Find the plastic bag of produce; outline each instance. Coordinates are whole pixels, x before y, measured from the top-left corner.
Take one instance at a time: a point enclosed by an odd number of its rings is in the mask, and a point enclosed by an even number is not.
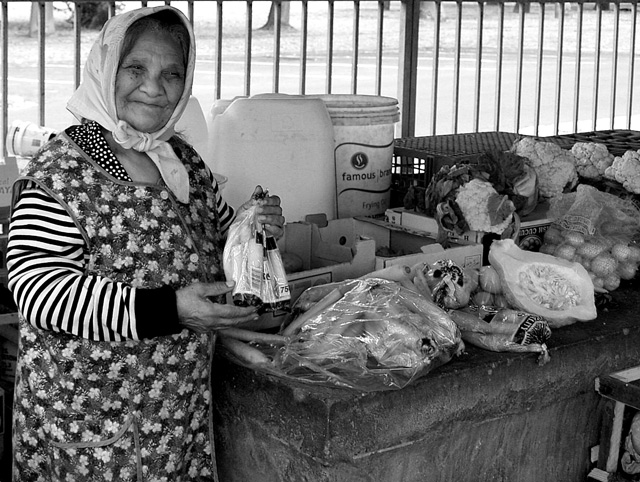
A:
[[[344,281],[326,286],[308,288],[293,305],[291,326],[295,327],[287,343],[274,354],[272,371],[278,375],[310,383],[335,385],[367,392],[402,388],[417,378],[447,362],[465,348],[458,329],[448,314],[427,298],[404,287],[400,283],[376,278]]]
[[[253,198],[251,207],[239,213],[230,228],[223,254],[223,266],[227,280],[234,280],[236,284],[232,292],[233,303],[242,306],[257,306],[261,312],[280,310],[288,310],[290,306],[290,291],[282,259],[275,239],[271,236],[267,235],[262,226],[256,219],[256,210],[266,193],[259,198]]]
[[[581,183],[575,192],[564,194],[551,202],[549,214],[554,221],[545,234],[544,241],[540,251],[564,259],[580,263],[590,274],[596,291],[613,291],[619,287],[621,280],[628,280],[635,277],[640,261],[640,247],[637,243],[637,238],[640,231],[640,211],[634,202],[599,190],[592,186]]]
[[[546,343],[552,334],[548,323],[543,317],[521,311],[504,308],[493,308],[485,305],[473,310],[468,309],[451,311],[450,315],[461,331],[463,340],[467,343],[490,351],[501,352],[533,352],[538,353],[538,364],[545,365],[550,359]]]

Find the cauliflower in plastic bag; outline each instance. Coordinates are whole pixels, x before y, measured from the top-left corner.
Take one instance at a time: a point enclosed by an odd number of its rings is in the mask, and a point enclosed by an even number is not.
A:
[[[571,151],[565,150],[551,142],[540,141],[531,137],[524,137],[514,142],[510,151],[526,158],[529,164],[536,172],[539,185],[539,193],[542,198],[551,199],[561,194],[566,190],[574,189],[578,181],[578,174],[576,168],[576,160]]]

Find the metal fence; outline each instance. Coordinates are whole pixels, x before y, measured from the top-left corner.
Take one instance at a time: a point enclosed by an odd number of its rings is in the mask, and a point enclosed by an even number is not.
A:
[[[198,56],[194,93],[207,113],[217,99],[268,92],[295,94],[336,93],[372,94],[396,97],[400,102],[401,120],[396,131],[399,137],[485,131],[504,131],[542,135],[605,129],[640,129],[640,106],[637,101],[638,75],[635,66],[637,46],[637,0],[622,3],[469,1],[463,0],[424,2],[417,0],[295,0],[288,2],[264,0],[168,0],[164,2],[106,2],[110,14],[144,5],[169,3],[183,10],[195,25]],[[83,63],[97,31],[81,28],[80,13],[89,1],[33,2],[22,0],[1,0],[0,74],[2,79],[0,131],[4,140],[9,124],[18,119],[60,129],[75,121],[65,110],[66,101],[80,81]],[[275,20],[268,26],[270,13]]]

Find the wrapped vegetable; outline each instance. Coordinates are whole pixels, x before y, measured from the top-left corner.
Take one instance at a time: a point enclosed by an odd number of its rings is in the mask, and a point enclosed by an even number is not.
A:
[[[450,312],[451,317],[461,330],[461,335],[464,341],[470,344],[490,351],[503,352],[532,352],[539,353],[538,363],[544,366],[550,359],[546,343],[551,335],[551,330],[547,322],[543,317],[520,311],[509,309],[492,308],[484,306],[474,312],[467,310],[454,310]]]
[[[464,270],[449,259],[441,259],[432,264],[422,263],[416,270],[416,275],[421,273],[428,288],[428,293],[436,304],[443,309],[457,309],[465,307],[469,304],[471,293],[477,288],[477,281]],[[414,279],[414,285],[420,286],[421,277],[418,280]]]
[[[298,308],[298,302],[315,298],[304,293],[294,305],[293,312],[304,318],[304,323],[292,322],[296,328],[290,336],[290,341],[276,353],[274,361],[280,375],[315,383],[327,383],[367,391],[402,388],[418,377],[443,364],[462,351],[464,346],[458,329],[447,313],[426,297],[404,287],[400,283],[379,278],[366,278],[334,284],[327,295],[312,305],[315,310],[308,316]],[[305,291],[319,289],[326,293],[325,287],[312,287]]]

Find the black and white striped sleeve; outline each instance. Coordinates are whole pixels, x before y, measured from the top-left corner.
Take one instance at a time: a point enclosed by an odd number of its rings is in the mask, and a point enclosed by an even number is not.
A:
[[[230,226],[235,218],[235,212],[234,208],[227,204],[222,195],[219,185],[211,173],[211,179],[213,183],[216,200],[216,205],[219,217],[220,225],[220,230],[223,238],[226,238],[227,233]]]
[[[69,215],[59,203],[42,190],[34,187],[27,187],[21,193],[12,215],[7,252],[8,284],[20,311],[28,322],[37,328],[62,332],[97,341],[117,341],[125,339],[140,339],[180,332],[174,290],[167,286],[155,289],[134,288],[127,284],[115,282],[103,276],[85,274],[85,264],[87,260],[87,249],[80,232]]]

